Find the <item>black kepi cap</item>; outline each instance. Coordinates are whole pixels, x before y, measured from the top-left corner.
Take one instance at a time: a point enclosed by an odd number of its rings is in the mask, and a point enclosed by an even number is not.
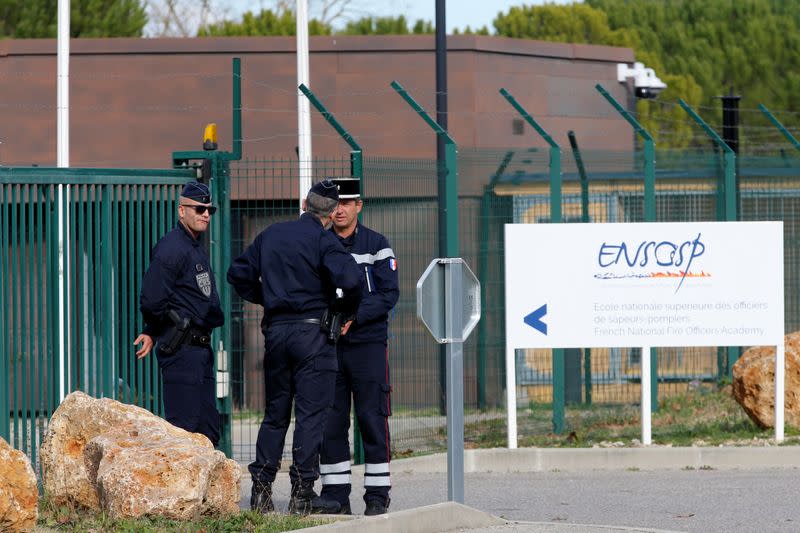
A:
[[[356,199],[361,197],[360,190],[360,179],[353,177],[348,177],[344,178],[331,178],[331,181],[339,187],[339,199]]]
[[[182,189],[181,196],[191,199],[204,204],[211,204],[211,194],[209,188],[206,184],[193,180],[186,183]]]
[[[338,201],[339,200],[338,187],[331,180],[327,179],[313,185],[310,190],[308,194],[314,193],[318,195]]]

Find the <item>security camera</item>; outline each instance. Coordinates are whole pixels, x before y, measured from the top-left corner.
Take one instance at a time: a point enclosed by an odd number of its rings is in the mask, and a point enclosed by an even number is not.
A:
[[[652,68],[646,68],[643,63],[635,62],[631,69],[627,64],[621,63],[617,65],[619,82],[625,83],[628,78],[633,78],[634,84],[635,96],[639,98],[656,98],[667,86],[663,81],[658,78]]]

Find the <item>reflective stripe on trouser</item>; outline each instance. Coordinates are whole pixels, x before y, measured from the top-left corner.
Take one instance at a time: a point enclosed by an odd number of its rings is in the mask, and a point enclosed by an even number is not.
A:
[[[320,463],[320,477],[323,487],[327,485],[351,485],[351,462],[348,460],[333,464]]]
[[[365,454],[364,500],[378,499],[388,504],[391,485],[389,476],[390,444],[388,417],[391,413],[389,376],[386,344],[381,343],[349,344],[341,343],[338,348],[340,370],[337,376],[334,404],[326,423],[320,461],[326,468],[347,463],[348,468],[330,472],[331,476],[347,474],[348,478],[323,476],[322,496],[348,505],[351,488],[349,465],[351,455],[348,435],[350,424],[351,397],[354,403]]]
[[[293,463],[290,471],[292,480],[313,481],[318,477],[317,461],[322,439],[322,428],[332,403],[337,364],[334,346],[329,343],[317,324],[286,323],[268,326],[265,342],[266,348],[264,362],[266,401],[265,415],[259,430],[256,446],[256,460],[248,466],[254,480],[272,483],[279,468],[293,403],[295,411],[295,429],[293,437]]]

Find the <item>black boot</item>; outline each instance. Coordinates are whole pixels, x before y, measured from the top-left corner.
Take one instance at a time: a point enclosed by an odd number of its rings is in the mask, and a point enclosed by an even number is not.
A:
[[[304,515],[309,514],[336,514],[340,512],[341,506],[338,502],[320,497],[313,491],[313,481],[302,481],[292,484],[291,498],[289,503],[288,512],[292,514]]]
[[[264,514],[274,511],[274,505],[272,499],[272,482],[262,482],[257,480],[253,480],[251,495],[250,506],[251,510]]]
[[[386,514],[388,507],[388,503],[381,500],[375,499],[371,499],[366,503],[365,516],[373,516],[377,515]]]

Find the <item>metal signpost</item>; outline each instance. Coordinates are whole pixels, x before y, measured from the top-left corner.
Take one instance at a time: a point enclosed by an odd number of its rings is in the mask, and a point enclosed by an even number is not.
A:
[[[448,499],[460,503],[464,503],[464,455],[463,374],[463,344],[480,319],[480,282],[462,258],[437,258],[432,261],[417,282],[417,314],[438,343],[446,345],[446,378],[448,463]]]

